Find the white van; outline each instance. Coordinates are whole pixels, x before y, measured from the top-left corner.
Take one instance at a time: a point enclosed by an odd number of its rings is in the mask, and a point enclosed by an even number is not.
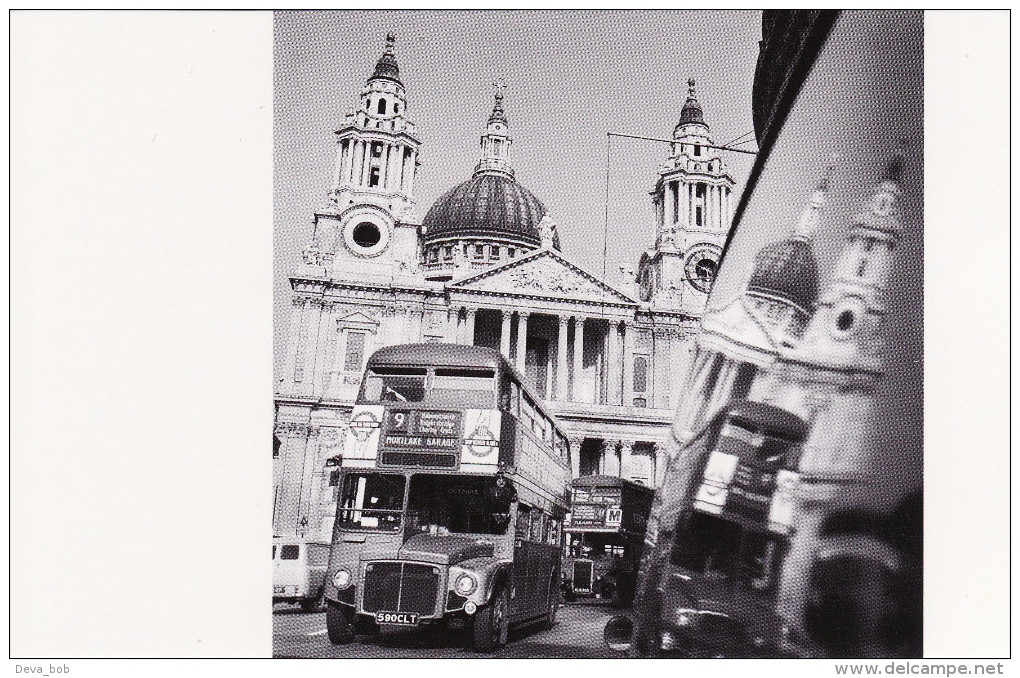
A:
[[[299,603],[304,611],[313,611],[319,608],[322,603],[324,589],[323,585],[331,546],[327,543],[303,540],[299,538],[277,538],[273,539],[273,602]]]

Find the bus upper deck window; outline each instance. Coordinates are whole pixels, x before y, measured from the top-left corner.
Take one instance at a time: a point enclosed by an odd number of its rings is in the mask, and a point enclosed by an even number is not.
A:
[[[418,402],[423,400],[425,396],[425,382],[426,370],[422,368],[386,368],[378,367],[370,370],[365,379],[363,399],[369,402]]]
[[[441,399],[449,405],[472,406],[485,406],[492,407],[495,402],[495,371],[488,369],[440,368],[435,370],[435,375],[433,380],[431,398]]]

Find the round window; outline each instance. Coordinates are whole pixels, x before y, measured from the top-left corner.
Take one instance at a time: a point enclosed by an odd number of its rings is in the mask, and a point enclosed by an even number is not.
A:
[[[846,310],[839,314],[836,321],[837,327],[840,331],[845,332],[849,330],[853,324],[854,318],[853,312],[849,310]]]
[[[382,236],[378,228],[375,224],[366,221],[358,224],[354,229],[352,234],[352,238],[356,245],[363,248],[372,248],[380,242]]]

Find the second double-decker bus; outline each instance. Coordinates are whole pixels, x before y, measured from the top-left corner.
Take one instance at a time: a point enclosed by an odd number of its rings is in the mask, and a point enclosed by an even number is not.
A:
[[[639,656],[734,657],[784,655],[781,628],[775,608],[779,574],[788,546],[801,450],[809,427],[802,419],[776,406],[740,400],[724,407],[670,463],[654,502],[646,534],[633,618],[616,617],[607,624],[606,641]]]
[[[572,481],[571,511],[564,526],[565,556],[563,562],[564,595],[569,601],[577,597],[596,597],[610,600],[623,607],[632,603],[646,526],[654,495],[653,489],[635,482],[612,476],[579,476]]]
[[[411,344],[383,348],[370,357],[340,459],[340,490],[326,585],[328,639],[335,644],[350,643],[358,633],[373,633],[386,626],[418,627],[440,624],[469,629],[474,649],[488,653],[505,643],[509,626],[534,621],[553,622],[559,601],[562,522],[568,505],[570,473],[567,439],[516,370],[496,351],[480,347],[446,344]]]

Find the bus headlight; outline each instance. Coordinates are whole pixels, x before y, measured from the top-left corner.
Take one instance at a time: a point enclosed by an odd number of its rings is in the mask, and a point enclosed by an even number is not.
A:
[[[455,581],[454,588],[456,593],[465,597],[471,594],[477,588],[477,582],[474,576],[468,573],[460,574]]]
[[[351,573],[346,568],[341,568],[334,574],[333,581],[334,585],[340,590],[345,590],[351,585],[352,581]]]

